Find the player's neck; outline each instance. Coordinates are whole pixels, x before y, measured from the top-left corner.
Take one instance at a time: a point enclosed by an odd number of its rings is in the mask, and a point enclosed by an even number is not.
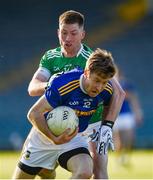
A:
[[[70,52],[70,53],[65,51],[64,53],[63,51],[63,56],[69,58],[76,57],[76,53],[74,52]]]
[[[72,51],[71,49],[71,51],[67,51],[62,48],[62,53],[64,57],[68,57],[69,58],[74,57],[78,57],[80,54],[83,48],[83,47],[82,43],[80,46]]]

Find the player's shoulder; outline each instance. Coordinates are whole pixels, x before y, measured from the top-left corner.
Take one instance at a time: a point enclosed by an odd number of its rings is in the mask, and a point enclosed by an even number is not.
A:
[[[113,89],[112,85],[110,81],[108,81],[104,89],[104,91],[112,95],[113,93]]]
[[[58,79],[56,80],[61,81],[66,83],[74,79],[79,79],[81,74],[83,73],[83,70],[80,68],[77,68],[73,69],[69,71],[63,72],[58,75]]]
[[[47,59],[57,58],[56,57],[58,58],[59,57],[61,57],[61,47],[57,47],[57,48],[47,50],[44,55]]]
[[[65,90],[63,89],[67,88],[65,89],[70,89],[68,88],[73,89],[71,88],[75,86],[79,86],[80,77],[83,72],[83,70],[79,68],[76,68],[70,71],[64,72],[60,74],[54,75],[54,83],[60,92],[61,90],[62,92],[62,88],[65,92]]]
[[[77,68],[75,69],[74,69],[68,72],[64,73],[61,77],[63,79],[59,80],[60,83],[59,84],[58,91],[61,97],[62,96],[67,96],[67,95],[80,87],[80,77],[83,72],[83,70]]]
[[[88,52],[92,53],[93,51],[90,47],[85,44],[81,44],[83,45],[83,50]]]
[[[93,51],[92,49],[85,44],[82,44],[82,48],[80,54],[83,58],[88,59],[91,54]]]

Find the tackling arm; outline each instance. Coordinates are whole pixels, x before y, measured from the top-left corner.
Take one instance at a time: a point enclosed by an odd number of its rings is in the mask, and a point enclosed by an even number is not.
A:
[[[112,79],[113,92],[113,95],[110,102],[108,106],[104,106],[103,111],[102,120],[103,118],[102,125],[99,130],[96,138],[94,137],[93,139],[97,141],[97,152],[100,154],[107,154],[108,149],[110,146],[113,151],[114,149],[114,147],[112,137],[112,128],[115,121],[121,108],[123,102],[125,97],[125,93],[119,84],[115,79]]]
[[[125,93],[124,91],[118,82],[114,77],[111,81],[113,88],[113,93],[109,106],[104,108],[103,115],[103,119],[106,120],[113,121],[114,123],[119,113],[123,102],[125,97]]]
[[[44,93],[45,89],[46,86],[47,88],[47,82],[49,78],[50,77],[45,76],[41,71],[39,68],[35,73],[32,79],[29,84],[28,88],[28,92],[30,96],[40,96]]]

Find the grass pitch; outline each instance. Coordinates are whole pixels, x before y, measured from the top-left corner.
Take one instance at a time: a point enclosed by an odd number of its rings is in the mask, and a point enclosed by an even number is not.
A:
[[[131,154],[130,163],[128,166],[123,166],[117,162],[116,152],[111,153],[109,153],[109,163],[108,168],[110,179],[153,179],[153,151],[146,151],[138,150],[140,151],[135,151]],[[10,179],[11,177],[17,162],[20,155],[20,152],[8,152],[0,151],[0,179]],[[65,170],[59,167],[57,169],[57,179],[67,179],[69,178],[71,174]]]

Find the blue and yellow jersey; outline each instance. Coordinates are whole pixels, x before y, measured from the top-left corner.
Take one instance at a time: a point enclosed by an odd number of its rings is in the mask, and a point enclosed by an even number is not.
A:
[[[96,110],[99,104],[101,103],[106,106],[109,102],[111,98],[113,92],[112,87],[110,82],[108,82],[105,88],[99,95],[95,97],[91,97],[83,92],[81,89],[80,84],[81,75],[83,74],[83,70],[79,69],[75,69],[68,72],[64,73],[59,76],[53,76],[51,84],[48,88],[45,93],[46,98],[50,105],[54,108],[64,105],[73,108],[76,112],[79,118],[79,132],[83,132],[88,126],[89,121],[91,117]]]

